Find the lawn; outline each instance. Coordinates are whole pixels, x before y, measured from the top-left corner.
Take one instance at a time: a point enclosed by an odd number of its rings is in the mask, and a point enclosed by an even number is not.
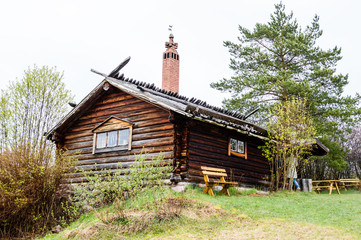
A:
[[[167,192],[167,199],[174,203],[169,206],[167,201],[159,204],[154,190],[147,190],[138,200],[127,202],[125,215],[141,218],[139,222],[135,221],[131,229],[124,231],[124,224],[119,222],[104,221],[104,213],[112,207],[106,208],[84,215],[58,235],[49,234],[44,239],[183,239],[314,239],[361,239],[361,191],[344,191],[339,195],[335,195],[295,192],[285,192],[268,195],[257,195],[252,191],[247,194],[233,191],[231,197],[217,195],[213,197],[203,194],[199,188],[193,189],[189,187],[183,195],[173,192]],[[175,212],[174,204],[175,200],[182,203],[183,209],[180,215],[168,217],[164,213],[164,209],[169,212]],[[139,225],[145,227],[141,231]],[[147,215],[152,217],[139,217]]]

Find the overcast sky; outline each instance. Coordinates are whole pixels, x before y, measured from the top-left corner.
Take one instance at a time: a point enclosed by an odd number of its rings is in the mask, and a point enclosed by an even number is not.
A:
[[[89,71],[92,68],[108,74],[126,57],[131,56],[131,60],[122,71],[126,77],[152,83],[161,86],[162,54],[165,49],[164,44],[169,37],[168,25],[173,25],[174,40],[179,44],[178,51],[180,55],[180,94],[190,97],[196,97],[214,105],[220,105],[225,95],[209,87],[210,83],[232,75],[232,71],[228,70],[229,58],[228,50],[222,45],[225,40],[236,41],[238,34],[238,25],[253,29],[255,23],[267,23],[277,1],[266,0],[204,1],[144,1],[123,1],[59,0],[55,1],[47,0],[0,1],[0,89],[5,89],[10,81],[21,78],[25,69],[35,64],[40,65],[56,66],[58,70],[64,71],[66,87],[72,90],[77,102],[84,98],[103,78]],[[350,83],[346,90],[346,95],[353,95],[357,92],[361,92],[361,35],[360,31],[361,15],[361,2],[356,0],[306,0],[298,1],[284,0],[287,12],[293,11],[295,17],[303,28],[310,24],[315,14],[319,15],[321,28],[325,32],[318,43],[324,50],[337,46],[341,47],[343,59],[339,62],[337,69],[339,73],[348,74]]]

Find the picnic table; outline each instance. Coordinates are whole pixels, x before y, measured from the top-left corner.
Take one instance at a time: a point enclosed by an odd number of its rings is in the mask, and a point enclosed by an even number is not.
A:
[[[332,190],[337,190],[338,194],[340,194],[339,188],[338,186],[339,180],[315,180],[317,181],[312,181],[313,189],[319,193],[320,193],[321,190],[327,189],[329,190],[329,194],[332,194]]]
[[[359,189],[361,189],[361,180],[357,178],[353,179],[339,179],[339,187],[340,189],[343,188],[347,191],[347,188],[350,188],[355,187]]]

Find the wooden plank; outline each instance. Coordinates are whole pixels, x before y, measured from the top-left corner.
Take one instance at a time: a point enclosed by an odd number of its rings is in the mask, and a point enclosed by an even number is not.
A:
[[[79,160],[76,165],[78,166],[85,165],[95,164],[110,163],[120,163],[125,162],[136,161],[134,160],[140,156],[134,155],[130,155],[116,156],[103,158],[98,156],[95,154],[92,159],[84,160]],[[145,154],[142,157],[146,160],[151,160],[156,158],[161,155],[162,156],[166,159],[170,159],[174,157],[174,152],[172,151],[168,151],[170,152],[165,152],[163,153],[157,152]]]
[[[202,171],[203,175],[216,176],[227,176],[227,174],[226,173],[216,172],[206,171]]]
[[[138,116],[140,118],[149,114],[156,113],[154,112],[159,112],[161,109],[156,108],[152,106],[153,107],[142,109],[144,108],[132,111],[123,112],[119,112],[113,115],[113,116],[117,117],[121,119],[127,118],[130,119],[130,117],[134,117]],[[101,117],[86,119],[84,119],[80,118],[75,124],[79,126],[83,125],[92,124],[96,125],[106,120],[109,116],[101,116]]]
[[[85,113],[80,119],[84,120],[88,119],[101,117],[104,116],[108,116],[118,114],[122,112],[124,113],[127,112],[147,109],[151,108],[155,108],[155,107],[147,103],[141,102],[143,103],[132,104],[124,106],[121,108],[117,107],[104,110],[93,110],[95,111]]]
[[[169,137],[174,136],[174,132],[173,129],[169,129],[171,130],[166,130],[154,132],[145,133],[137,134],[133,134],[133,141],[142,140],[157,138],[164,137]]]
[[[91,141],[86,141],[74,143],[66,143],[64,144],[65,148],[69,150],[73,150],[77,149],[93,147],[93,140],[89,140]]]
[[[145,121],[133,122],[134,124],[134,128],[150,126],[152,126],[160,124],[169,123],[169,122],[168,118],[158,118],[154,119],[150,119]],[[91,131],[92,130],[97,126],[93,124],[89,124],[91,125],[74,126],[68,129],[68,132],[71,134],[75,134],[80,133],[86,131]],[[128,119],[123,119],[126,120]]]
[[[126,168],[134,164],[134,161],[130,161],[132,162],[123,162],[120,164],[119,162],[113,163],[103,163],[95,165],[96,164],[87,165],[83,165],[74,167],[80,171],[89,171],[100,170],[111,169],[115,169]],[[163,159],[164,165],[168,163],[173,161],[170,159]],[[148,163],[150,164],[154,161],[148,160],[150,161],[144,161],[144,163]]]
[[[137,122],[135,125],[135,127],[139,128],[143,127],[152,126],[165,123],[169,123],[169,122],[168,118],[160,118],[158,119],[154,119],[143,121]]]
[[[90,110],[89,108],[89,113],[91,113],[97,111],[102,111],[108,109],[115,108],[119,108],[125,106],[127,106],[140,103],[144,103],[145,102],[141,100],[136,98],[133,98],[129,99],[112,103],[105,104],[99,105],[94,105]]]
[[[211,167],[203,166],[201,166],[201,169],[204,170],[209,171],[220,172],[224,172],[225,174],[226,170],[224,169]]]
[[[133,135],[145,133],[160,131],[165,130],[173,129],[173,124],[168,122],[169,123],[165,123],[151,126],[143,127],[138,127],[133,129]]]
[[[122,151],[103,153],[97,153],[97,158],[102,158],[117,157],[129,155],[129,156],[133,156],[136,154],[155,153],[155,152],[159,153],[162,152],[166,152],[173,151],[173,146],[171,145],[165,145],[167,146],[162,146],[143,148],[138,148],[134,149],[134,148],[129,151]],[[84,160],[93,159],[94,157],[94,155],[90,153],[91,154],[83,154],[77,158],[79,159],[77,160]]]
[[[101,100],[95,103],[95,106],[104,105],[111,103],[118,102],[130,99],[131,99],[135,98],[131,95],[123,93],[113,93],[108,95]]]
[[[153,147],[157,146],[168,145],[173,145],[174,143],[174,138],[172,137],[164,137],[166,138],[151,139],[145,140],[133,141],[132,144],[132,148],[136,148],[149,147],[153,146]]]

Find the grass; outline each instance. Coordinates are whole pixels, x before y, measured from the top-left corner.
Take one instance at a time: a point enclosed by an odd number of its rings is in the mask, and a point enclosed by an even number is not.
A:
[[[232,191],[231,197],[222,196],[217,194],[213,197],[203,194],[199,188],[194,189],[189,188],[182,194],[171,192],[166,192],[166,199],[182,203],[183,209],[179,216],[167,218],[159,218],[160,210],[173,211],[172,205],[168,206],[168,202],[159,203],[161,194],[153,190],[146,191],[134,201],[128,201],[124,207],[127,216],[137,216],[130,220],[134,226],[141,223],[133,219],[139,218],[148,224],[141,231],[125,232],[122,224],[116,223],[106,224],[98,218],[105,212],[115,212],[112,206],[82,216],[82,218],[72,224],[59,234],[49,234],[42,239],[183,239],[300,239],[361,239],[361,193],[357,191],[344,191],[340,194],[322,194],[295,192],[284,192],[267,195],[257,195],[254,190],[243,193]]]

